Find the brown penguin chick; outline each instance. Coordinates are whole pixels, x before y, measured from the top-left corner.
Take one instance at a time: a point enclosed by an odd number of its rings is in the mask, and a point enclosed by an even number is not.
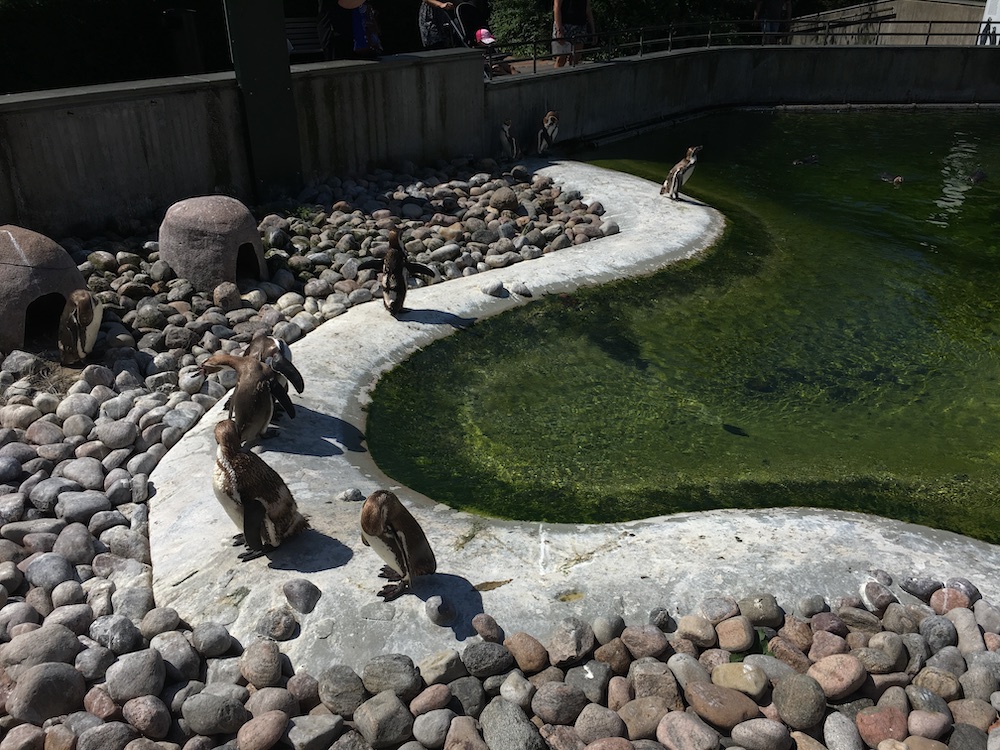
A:
[[[97,302],[90,290],[81,288],[71,292],[60,318],[58,333],[58,345],[62,364],[70,365],[82,362],[93,350],[103,318],[103,306]]]
[[[702,145],[689,147],[684,158],[672,167],[660,190],[660,195],[667,194],[672,200],[679,200],[679,191],[692,175],[696,165],[698,153],[702,150]]]
[[[240,437],[236,424],[229,418],[216,424],[215,437],[218,445],[216,462],[213,474],[213,488],[217,498],[227,514],[241,532],[234,539],[234,544],[245,544],[248,550],[240,554],[238,558],[244,561],[256,558],[277,547],[285,540],[309,527],[308,521],[298,510],[294,499],[282,478],[257,455],[241,448]]]
[[[361,530],[362,542],[373,549],[387,564],[381,569],[380,576],[396,583],[384,586],[378,595],[386,601],[391,601],[406,592],[415,576],[433,574],[436,570],[436,559],[424,532],[416,520],[392,491],[377,490],[366,499],[361,511]]]
[[[381,268],[379,280],[383,288],[383,300],[385,308],[394,316],[403,311],[408,282],[407,274],[421,275],[433,278],[435,274],[431,268],[423,264],[408,260],[405,250],[401,246],[397,230],[390,230],[389,235],[389,247],[382,258],[372,257],[359,264],[358,270]]]
[[[201,364],[201,371],[206,374],[215,372],[224,367],[230,367],[237,372],[237,383],[233,394],[228,403],[228,416],[235,422],[242,441],[251,442],[260,437],[269,425],[273,412],[273,399],[277,399],[289,416],[295,418],[295,409],[286,391],[277,381],[275,372],[270,366],[253,358],[221,353],[216,353]]]

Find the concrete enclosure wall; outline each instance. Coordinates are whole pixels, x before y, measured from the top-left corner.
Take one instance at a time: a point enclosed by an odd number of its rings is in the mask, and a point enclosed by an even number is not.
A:
[[[709,109],[734,106],[804,104],[1000,104],[1000,55],[989,47],[821,47],[773,46],[714,48],[663,53],[536,74],[501,77],[483,84],[481,55],[471,50],[419,53],[372,62],[335,62],[293,67],[292,85],[301,144],[301,162],[288,170],[308,177],[354,173],[407,160],[420,164],[460,155],[500,155],[499,127],[509,117],[525,145],[531,144],[546,110],[560,110],[560,139],[594,138]],[[254,188],[239,89],[231,73],[207,76],[0,97],[0,224],[16,224],[56,237],[93,230],[113,220],[143,219],[158,223],[169,204],[191,196],[222,192],[252,204]]]

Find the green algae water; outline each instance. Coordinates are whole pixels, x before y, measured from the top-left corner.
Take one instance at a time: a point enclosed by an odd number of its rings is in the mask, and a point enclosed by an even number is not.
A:
[[[1000,206],[1000,115],[994,112],[740,113],[704,117],[606,146],[577,157],[659,181],[690,144],[705,146],[685,192],[721,209],[728,228],[713,250],[655,275],[532,303],[436,343],[384,377],[374,395],[367,424],[373,459],[390,477],[453,507],[499,517],[556,522],[606,522],[717,508],[805,506],[858,510],[956,531],[1000,543]]]

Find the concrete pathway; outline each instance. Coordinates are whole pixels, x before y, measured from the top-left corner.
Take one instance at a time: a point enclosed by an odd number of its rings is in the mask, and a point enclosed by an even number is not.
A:
[[[523,629],[545,642],[553,623],[566,616],[592,617],[617,611],[630,623],[645,622],[651,608],[666,607],[675,615],[693,612],[704,596],[773,593],[789,611],[798,597],[818,593],[829,598],[856,592],[872,568],[883,568],[895,576],[968,577],[993,601],[1000,601],[1000,548],[948,533],[869,516],[803,509],[704,512],[602,526],[502,522],[456,512],[386,478],[371,461],[364,442],[365,404],[377,377],[417,350],[477,320],[531,301],[513,295],[494,299],[480,290],[487,281],[524,282],[535,298],[654,270],[711,245],[724,224],[716,211],[691,201],[673,202],[660,197],[655,183],[586,165],[561,162],[531,167],[603,204],[622,233],[503,269],[411,291],[406,299],[411,311],[394,321],[378,302],[361,305],[328,322],[291,348],[306,383],[306,393],[293,395],[299,414],[294,421],[282,420],[280,435],[267,441],[260,455],[284,477],[314,529],[265,558],[240,563],[230,539],[236,530],[215,499],[210,485],[216,447],[211,432],[222,411],[221,402],[172,449],[153,473],[150,530],[157,605],[175,607],[188,622],[219,621],[246,644],[266,611],[286,604],[281,588],[287,580],[306,577],[324,592],[314,612],[297,615],[301,632],[281,647],[297,667],[345,663],[357,668],[379,653],[406,653],[418,661],[472,637],[471,618],[483,610],[493,615],[508,634]],[[414,593],[387,604],[374,596],[384,582],[376,576],[383,562],[359,540],[359,505],[333,499],[351,487],[366,495],[378,488],[392,488],[416,514],[436,551],[439,573],[419,580]],[[425,613],[425,601],[438,594],[456,607],[459,616],[451,627],[436,626]]]

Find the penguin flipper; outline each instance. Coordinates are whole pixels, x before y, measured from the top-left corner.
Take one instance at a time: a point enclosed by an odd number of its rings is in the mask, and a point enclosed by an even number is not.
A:
[[[373,256],[360,263],[358,266],[358,270],[368,270],[372,269],[381,270],[384,263],[383,259]]]
[[[421,275],[432,278],[437,274],[427,265],[413,261],[406,261],[405,266],[411,275]]]
[[[276,380],[272,380],[269,384],[270,391],[275,400],[282,406],[290,418],[295,418],[296,414],[294,405],[290,398],[286,389]]]

